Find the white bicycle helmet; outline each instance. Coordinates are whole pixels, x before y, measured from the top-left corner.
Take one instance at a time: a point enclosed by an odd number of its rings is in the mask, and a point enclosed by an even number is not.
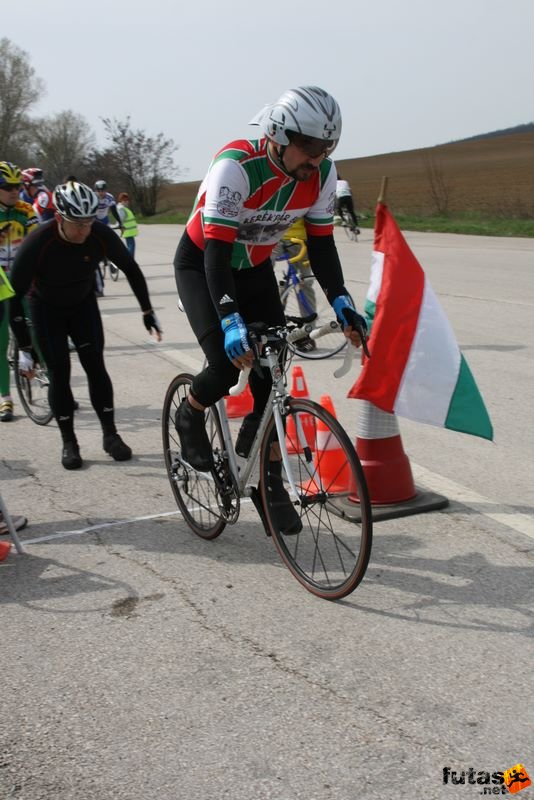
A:
[[[331,152],[337,144],[341,134],[342,121],[340,109],[335,99],[321,88],[314,86],[304,86],[286,91],[275,103],[267,107],[252,123],[261,125],[264,133],[268,138],[283,146],[287,146],[291,142],[287,134],[296,133],[312,138],[331,142]]]
[[[53,202],[59,214],[66,220],[87,220],[95,217],[98,206],[98,198],[92,189],[84,184],[76,182],[69,182],[55,187],[53,194]]]
[[[106,182],[103,180],[97,180],[94,185],[94,189],[100,191],[106,190],[107,186]]]

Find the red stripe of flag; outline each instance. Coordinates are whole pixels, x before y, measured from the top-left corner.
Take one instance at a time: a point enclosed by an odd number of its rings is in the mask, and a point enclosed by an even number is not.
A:
[[[376,211],[375,232],[375,250],[384,254],[382,282],[376,304],[376,311],[369,343],[369,347],[372,357],[365,360],[358,379],[350,391],[347,397],[367,400],[383,410],[393,412],[395,402],[410,353],[418,321],[425,283],[424,272],[405,241],[395,221],[384,204],[379,204]]]

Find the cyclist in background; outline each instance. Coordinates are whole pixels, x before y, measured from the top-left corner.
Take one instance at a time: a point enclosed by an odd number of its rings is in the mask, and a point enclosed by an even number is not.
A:
[[[110,224],[109,214],[111,214],[115,219],[120,229],[122,230],[122,224],[114,196],[107,190],[107,183],[103,180],[97,180],[94,185],[94,191],[96,192],[98,203],[96,214],[96,219],[100,222],[106,225]]]
[[[135,257],[135,239],[138,234],[137,222],[135,216],[129,206],[130,201],[129,196],[126,192],[121,192],[118,197],[118,203],[117,208],[123,227],[123,238],[126,246],[132,257]]]
[[[114,217],[122,235],[123,229],[123,225],[117,207],[114,196],[107,190],[107,183],[103,180],[97,180],[94,185],[94,189],[98,199],[98,205],[96,213],[96,219],[103,224],[109,226],[110,222],[110,214]],[[104,278],[99,265],[95,271],[96,283],[96,295],[101,298],[104,294]],[[104,272],[107,261],[104,262]]]
[[[253,356],[247,334],[247,323],[261,321],[270,325],[284,325],[285,319],[271,258],[274,246],[297,219],[304,216],[310,265],[347,335],[357,347],[361,342],[357,328],[362,322],[343,283],[342,270],[333,236],[333,218],[336,177],[335,166],[329,156],[337,145],[341,131],[341,115],[336,99],[318,87],[308,86],[286,91],[275,103],[262,110],[251,123],[262,127],[262,139],[234,141],[224,146],[215,156],[200,187],[191,216],[179,244],[174,261],[178,292],[193,330],[207,358],[207,367],[194,377],[190,393],[177,410],[175,421],[184,460],[199,471],[209,470],[213,463],[212,451],[205,427],[204,409],[222,398],[237,381],[239,370],[252,364]],[[274,479],[272,489],[280,529],[287,533],[299,532],[300,519],[283,485],[279,454],[272,453]],[[272,386],[267,370],[261,378],[253,369],[249,376],[256,420],[264,410]],[[236,445],[237,452],[247,450],[242,440],[251,441],[257,421],[245,418]]]
[[[132,451],[117,432],[114,418],[113,387],[104,362],[104,338],[102,321],[94,292],[94,269],[102,259],[109,256],[125,274],[142,310],[144,327],[161,341],[161,329],[151,305],[145,278],[140,268],[114,233],[95,220],[98,201],[94,192],[83,184],[72,182],[54,188],[54,203],[57,211],[55,220],[33,232],[17,251],[11,275],[11,282],[16,294],[10,302],[10,322],[21,352],[20,370],[31,372],[33,365],[31,340],[20,302],[30,289],[29,309],[37,344],[46,364],[49,380],[49,402],[59,428],[63,443],[61,462],[65,469],[73,470],[82,467],[82,460],[74,429],[74,401],[70,384],[70,361],[68,337],[74,342],[80,362],[88,378],[90,399],[102,427],[104,451],[116,461],[130,460]]]
[[[32,205],[40,223],[47,222],[54,217],[55,210],[52,198],[52,192],[46,187],[43,176],[43,171],[38,168],[26,168],[22,173],[23,191],[20,198]]]
[[[341,219],[342,217],[341,209],[346,208],[350,215],[356,229],[356,234],[360,234],[358,219],[354,209],[352,191],[349,183],[338,174],[336,186],[336,213]]]
[[[38,226],[38,221],[32,206],[19,198],[19,193],[22,187],[22,175],[18,166],[6,161],[0,161],[0,265],[9,277],[16,252],[26,235]],[[13,401],[10,392],[10,373],[7,355],[9,339],[8,305],[10,301],[4,301],[5,306],[3,318],[0,322],[0,422],[9,422],[13,420]]]
[[[317,303],[313,283],[313,273],[305,251],[303,258],[295,262],[294,266],[301,281],[298,289],[301,289],[307,303],[307,308],[299,302],[300,314],[304,317],[316,312]],[[286,254],[291,258],[297,256],[301,249],[301,245],[290,240],[296,238],[304,242],[308,239],[304,221],[301,217],[294,223],[284,235],[281,241],[275,247],[272,255],[274,262]],[[308,336],[304,339],[299,340],[299,350],[309,352],[316,349],[316,342]]]

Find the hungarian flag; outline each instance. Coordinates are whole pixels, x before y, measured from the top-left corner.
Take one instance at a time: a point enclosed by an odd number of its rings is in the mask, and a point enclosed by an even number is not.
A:
[[[469,367],[457,344],[453,331],[420,265],[407,244],[395,220],[385,204],[377,205],[374,250],[370,284],[365,306],[366,315],[373,319],[369,344],[371,359],[365,359],[358,379],[348,394],[352,398],[366,400],[383,410],[418,421],[493,440],[493,429],[488,413]]]

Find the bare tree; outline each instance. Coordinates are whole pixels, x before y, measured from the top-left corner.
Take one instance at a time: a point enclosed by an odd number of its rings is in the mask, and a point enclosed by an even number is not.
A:
[[[0,153],[2,158],[17,160],[24,151],[27,141],[27,129],[29,124],[28,111],[45,92],[45,83],[37,77],[34,69],[30,64],[28,54],[5,37],[0,40]]]
[[[123,120],[105,118],[103,122],[110,147],[99,156],[113,160],[117,176],[132,198],[133,204],[145,217],[155,215],[160,191],[179,171],[172,158],[177,149],[172,139],[166,139],[161,132],[154,137],[148,136],[143,130],[133,130],[129,117]]]
[[[424,160],[425,170],[429,185],[430,198],[434,212],[439,215],[447,215],[449,210],[449,204],[451,192],[451,186],[450,181],[446,178],[442,163],[429,153],[425,153]]]
[[[67,110],[37,121],[33,125],[35,145],[34,150],[36,165],[44,170],[47,183],[51,187],[63,181],[67,174],[78,174],[82,170],[89,152],[94,148],[95,138],[87,120],[80,114]]]

